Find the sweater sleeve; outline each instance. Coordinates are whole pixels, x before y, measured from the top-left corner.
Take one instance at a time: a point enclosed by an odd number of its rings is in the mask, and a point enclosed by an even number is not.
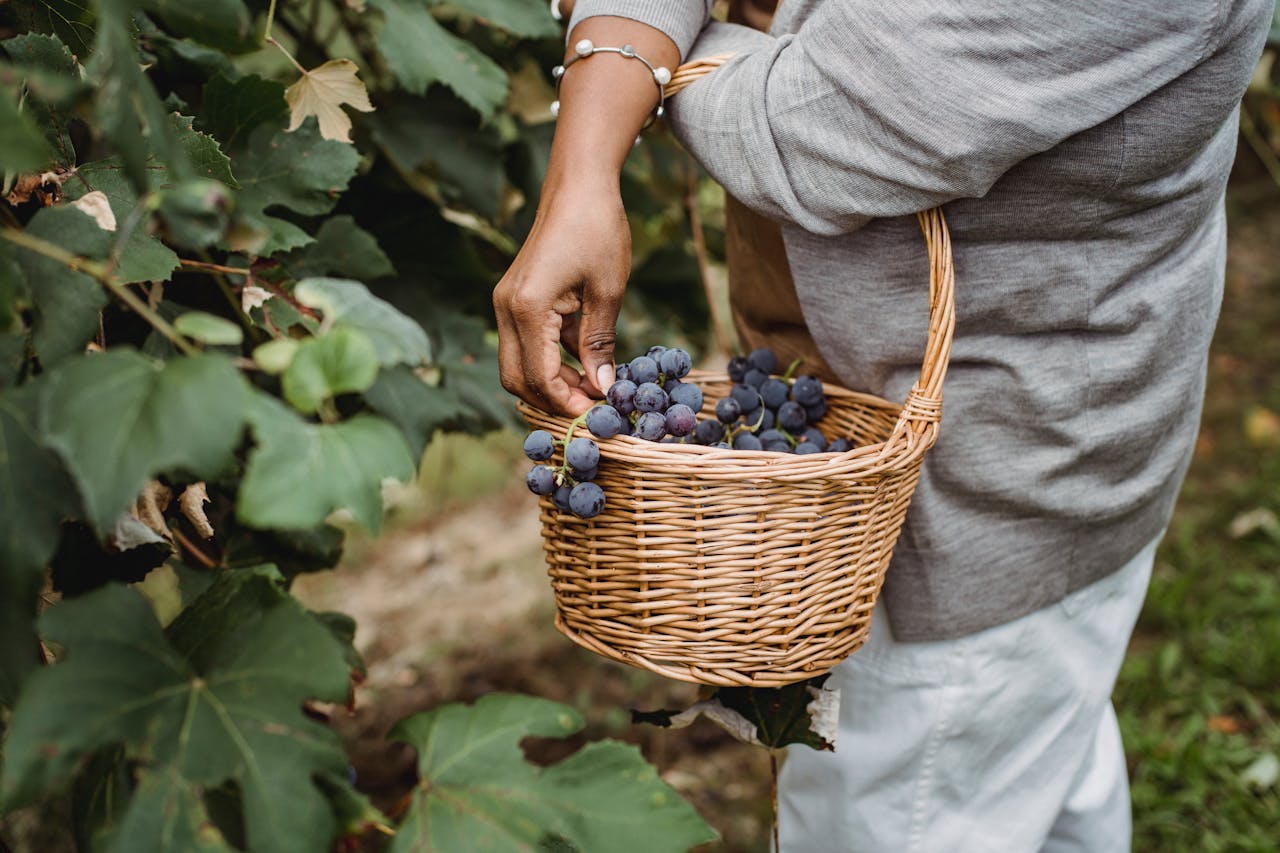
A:
[[[626,18],[650,25],[663,32],[676,43],[682,59],[687,56],[693,43],[710,18],[714,0],[577,0],[569,24],[569,33],[581,20],[596,16],[610,16]]]
[[[1229,3],[1172,3],[1162,0],[1101,4],[1087,0],[999,0],[978,4],[956,0],[823,0],[795,33],[773,38],[738,26],[706,22],[702,2],[581,0],[579,13],[645,16],[679,42],[700,17],[703,29],[691,56],[733,52],[732,60],[672,98],[668,116],[678,137],[730,194],[765,215],[823,235],[858,229],[871,218],[907,214],[960,198],[982,197],[1000,176],[1017,163],[1107,119],[1178,77],[1210,53]]]

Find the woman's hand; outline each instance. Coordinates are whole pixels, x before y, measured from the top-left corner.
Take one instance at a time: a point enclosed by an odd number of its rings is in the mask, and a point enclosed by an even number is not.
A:
[[[498,327],[500,371],[503,386],[527,402],[552,413],[577,416],[612,384],[615,325],[630,268],[630,233],[620,195],[620,174],[637,133],[656,105],[659,95],[653,74],[642,61],[612,52],[599,52],[573,63],[561,81],[557,126],[535,223],[527,240],[493,294]],[[570,44],[586,39],[598,46],[629,46],[655,66],[674,68],[680,59],[676,45],[661,31],[630,19],[602,16],[589,18],[574,28]],[[580,360],[585,370],[583,376],[561,364],[561,343]]]
[[[553,188],[549,179],[534,227],[517,257],[494,291],[494,304],[499,332],[499,355],[501,382],[507,390],[547,411],[573,416],[583,413],[612,384],[615,326],[630,267],[630,233],[616,180],[595,186],[574,180],[569,187]],[[561,362],[561,343],[584,365],[582,376]]]

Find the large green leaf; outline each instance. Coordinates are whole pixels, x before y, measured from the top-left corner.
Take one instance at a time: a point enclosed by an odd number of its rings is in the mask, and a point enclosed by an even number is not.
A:
[[[414,94],[423,94],[432,83],[438,82],[447,86],[484,117],[491,118],[506,98],[508,88],[507,75],[501,67],[472,44],[452,34],[435,20],[423,0],[371,0],[387,19],[378,43],[379,49],[392,72],[405,90]]]
[[[339,327],[324,335],[303,341],[281,378],[283,394],[290,404],[304,413],[313,413],[319,410],[325,402],[342,393],[365,391],[374,381],[379,369],[376,351],[366,335],[351,328]]]
[[[63,168],[72,168],[76,162],[76,153],[69,131],[71,116],[69,97],[83,87],[83,69],[66,45],[57,36],[34,33],[24,33],[2,41],[4,51],[14,62],[25,79],[28,99],[26,114],[40,129],[52,154],[52,162]]]
[[[273,397],[255,393],[249,417],[258,445],[249,455],[237,503],[237,516],[243,523],[257,528],[304,529],[318,527],[333,510],[348,509],[356,521],[375,534],[380,528],[382,515],[381,482],[388,477],[403,481],[413,477],[414,465],[403,438],[392,424],[374,415],[359,415],[342,423],[320,425],[306,422]]]
[[[361,332],[373,343],[380,364],[387,366],[402,363],[416,365],[431,361],[430,340],[421,326],[389,303],[375,296],[361,282],[332,278],[308,278],[298,283],[293,293],[300,302],[321,312],[327,325],[334,328],[347,328]]]
[[[44,582],[41,571],[57,545],[61,520],[77,511],[74,488],[58,457],[44,445],[34,426],[35,391],[31,385],[0,392],[0,705],[12,705],[22,680],[35,668],[37,641],[33,627],[38,593]]]
[[[86,274],[73,271],[64,264],[31,250],[17,247],[14,253],[23,272],[34,304],[33,345],[43,364],[49,367],[82,350],[98,330],[99,313],[108,300],[100,284]],[[27,225],[26,233],[82,257],[101,260],[109,254],[113,235],[101,229],[90,216],[70,206],[41,209]]]
[[[8,93],[0,91],[0,172],[20,172],[37,171],[46,167],[52,160],[52,152],[43,134],[27,113],[20,112],[17,105]]]
[[[314,119],[308,119],[297,131],[287,132],[281,122],[264,123],[251,132],[246,145],[232,153],[232,167],[242,189],[237,198],[238,233],[228,241],[229,247],[255,255],[264,256],[306,245],[314,239],[295,223],[267,214],[268,209],[279,207],[309,216],[328,213],[355,173],[360,156],[354,146],[321,138]]]
[[[407,718],[391,734],[419,749],[419,781],[408,813],[390,849],[395,853],[474,850],[508,853],[535,851],[547,836],[559,836],[584,851],[652,853],[683,851],[717,836],[687,803],[662,780],[634,746],[609,741],[590,744],[560,763],[541,768],[526,762],[519,743],[528,736],[564,738],[580,730],[584,722],[572,708],[535,697],[489,694],[470,707],[454,703]]]
[[[350,215],[341,215],[326,219],[315,236],[315,242],[290,254],[281,260],[295,280],[315,276],[335,275],[367,281],[395,274],[395,269],[373,235],[359,226]]]
[[[260,125],[278,118],[285,112],[284,85],[255,75],[248,75],[234,79],[220,73],[212,77],[204,86],[200,116],[201,127],[218,139],[229,150],[234,150],[245,144],[251,131]]]
[[[76,176],[63,186],[66,199],[74,201],[93,191],[101,191],[106,197],[119,227],[125,227],[133,215],[145,215],[143,211],[134,212],[140,201],[132,183],[126,175],[121,161],[117,157],[85,164],[77,170]],[[142,227],[133,229],[121,250],[113,275],[122,282],[167,281],[181,264],[177,254]],[[109,235],[114,242],[117,232]]]
[[[556,37],[560,35],[560,26],[550,14],[549,4],[538,0],[450,0],[450,3],[491,24],[519,36],[537,38]]]
[[[201,479],[216,477],[229,463],[242,433],[249,396],[246,383],[229,359],[214,355],[179,358],[160,364],[128,349],[118,349],[70,362],[51,376],[44,397],[41,423],[49,442],[63,457],[82,495],[86,517],[101,534],[111,530],[118,515],[130,505],[149,478],[164,472],[182,471]]]
[[[306,700],[344,701],[350,685],[345,651],[332,632],[286,593],[280,575],[269,567],[222,573],[210,589],[163,632],[145,598],[130,588],[114,585],[52,608],[40,619],[43,632],[67,651],[63,662],[32,674],[14,711],[0,783],[0,808],[13,808],[65,785],[82,755],[117,743],[125,746],[128,758],[147,767],[110,850],[183,851],[194,849],[220,850],[222,841],[206,820],[201,791],[231,781],[241,790],[248,848],[262,853],[326,850],[337,830],[325,796],[315,782],[320,775],[331,785],[344,785],[347,765],[337,734],[304,716],[302,705]]]
[[[249,50],[259,46],[250,12],[241,0],[200,0],[196,3],[189,0],[143,0],[139,5],[144,9],[152,12],[174,31],[202,43],[234,52]]]
[[[169,119],[169,112],[142,68],[131,28],[132,17],[136,7],[134,0],[99,0],[97,30],[90,76],[101,81],[95,102],[96,114],[101,131],[121,159],[126,173],[136,189],[144,190],[151,184],[148,172],[154,157],[167,166],[174,180],[184,180],[195,176]]]
[[[404,364],[382,370],[373,386],[364,392],[365,399],[374,410],[391,420],[401,431],[415,458],[420,459],[435,430],[466,421],[472,412],[452,389],[429,385]]]

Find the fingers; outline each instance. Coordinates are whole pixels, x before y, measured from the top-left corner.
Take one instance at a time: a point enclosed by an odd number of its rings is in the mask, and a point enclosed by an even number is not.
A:
[[[505,278],[494,291],[494,308],[499,330],[499,373],[504,388],[534,406],[560,415],[577,416],[594,403],[575,372],[562,363],[560,353],[562,317],[546,299],[538,297],[536,290],[519,288]]]
[[[611,280],[599,282],[585,291],[581,315],[578,324],[577,357],[582,364],[587,384],[602,395],[613,383],[615,378],[614,359],[617,320],[625,288],[625,276],[614,276]]]

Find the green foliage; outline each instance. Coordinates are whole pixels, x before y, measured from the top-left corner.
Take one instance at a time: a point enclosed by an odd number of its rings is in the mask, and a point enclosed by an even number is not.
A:
[[[582,729],[583,721],[573,708],[537,698],[495,694],[481,698],[472,708],[453,703],[403,720],[391,734],[417,747],[419,783],[403,825],[391,849],[397,853],[481,849],[502,853],[534,850],[549,834],[580,849],[643,853],[658,850],[681,851],[715,837],[692,809],[642,760],[636,747],[614,742],[592,743],[557,764],[540,768],[525,761],[519,742],[527,736],[564,738]]]
[[[0,181],[0,812],[74,790],[73,831],[83,848],[107,851],[322,850],[388,822],[350,783],[337,734],[306,716],[306,702],[346,703],[359,662],[350,619],[305,611],[287,592],[291,577],[337,564],[348,522],[378,531],[386,480],[410,481],[437,431],[483,431],[513,420],[513,407],[498,383],[488,295],[530,224],[549,133],[545,74],[561,49],[559,29],[537,0],[376,0],[367,11],[340,0],[268,3],[242,0],[10,0],[0,13]],[[706,827],[629,749],[601,744],[543,772],[520,761],[515,726],[497,732],[503,761],[484,768],[462,754],[447,780],[498,778],[511,795],[529,789],[521,830],[533,841],[559,835],[591,849],[611,848],[640,821],[671,849],[706,837]],[[354,143],[341,140],[285,97],[300,70],[347,59],[375,109],[352,114]],[[507,714],[529,713],[526,732],[548,732],[544,705],[515,703]],[[414,810],[415,834],[434,794]]]

